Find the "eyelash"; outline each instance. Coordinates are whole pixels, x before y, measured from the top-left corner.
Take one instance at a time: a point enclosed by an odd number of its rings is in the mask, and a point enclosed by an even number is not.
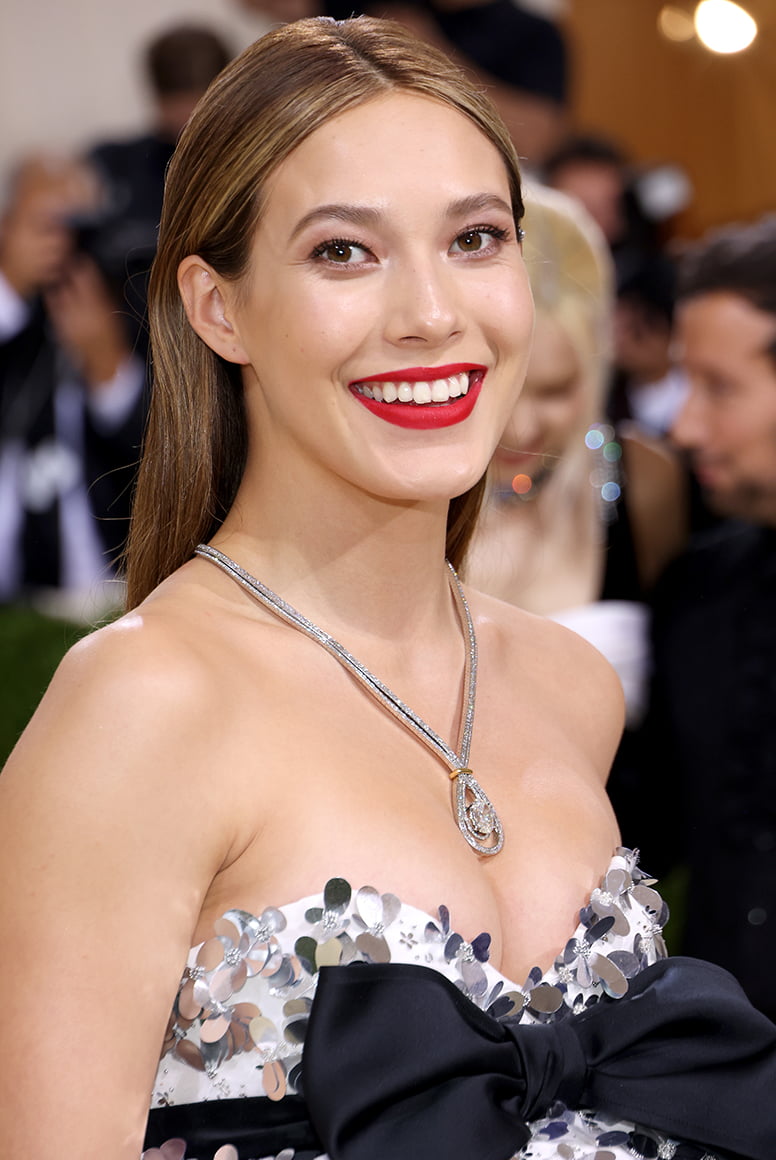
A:
[[[510,235],[508,230],[494,225],[481,224],[469,227],[460,232],[453,241],[456,242],[468,235],[485,234],[500,242],[506,241]]]
[[[333,266],[357,266],[361,263],[336,262],[325,258],[325,253],[333,247],[358,249],[370,253],[367,247],[354,239],[344,238],[330,238],[315,247],[310,255],[313,260],[322,260]],[[455,237],[454,243],[467,235],[484,234],[499,242],[503,242],[509,239],[511,233],[506,229],[493,225],[483,225],[470,226],[463,230]],[[522,241],[523,231],[519,230],[518,239]],[[478,250],[470,253],[477,254]]]
[[[353,239],[341,238],[330,238],[315,247],[311,254],[311,258],[316,259],[323,259],[326,251],[336,247],[344,248],[351,247],[369,252],[367,247],[361,243]],[[346,265],[349,263],[341,263],[333,262],[329,260],[332,265]]]

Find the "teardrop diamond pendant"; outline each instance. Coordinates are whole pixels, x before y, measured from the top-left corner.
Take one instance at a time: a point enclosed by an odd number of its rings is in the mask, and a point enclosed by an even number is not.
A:
[[[481,854],[495,855],[501,850],[504,840],[502,824],[492,804],[469,768],[461,768],[452,771],[450,777],[454,785],[454,807],[459,828],[468,843]]]

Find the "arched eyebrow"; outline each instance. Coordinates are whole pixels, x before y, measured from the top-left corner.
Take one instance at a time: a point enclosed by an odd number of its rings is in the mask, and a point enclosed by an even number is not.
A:
[[[452,202],[448,207],[447,216],[451,218],[464,218],[473,214],[491,211],[498,211],[507,214],[510,218],[514,217],[513,207],[497,195],[489,193],[481,193],[472,195]]]
[[[332,203],[316,207],[303,216],[293,229],[290,240],[293,240],[308,227],[320,220],[334,220],[357,226],[376,227],[385,216],[383,211],[374,207],[343,203]],[[448,219],[464,218],[472,214],[493,211],[498,211],[513,217],[512,206],[497,195],[489,193],[480,193],[471,195],[451,202],[446,208],[445,215]]]
[[[373,207],[333,203],[317,207],[305,214],[295,226],[290,240],[293,240],[309,226],[320,220],[335,220],[354,225],[371,226],[377,225],[384,215],[381,211]]]

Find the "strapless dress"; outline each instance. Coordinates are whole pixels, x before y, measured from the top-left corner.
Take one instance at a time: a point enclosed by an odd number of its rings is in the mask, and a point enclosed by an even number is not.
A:
[[[285,1102],[299,1101],[305,1033],[322,965],[414,963],[446,977],[472,1003],[496,1019],[519,1018],[524,1024],[547,1023],[572,1017],[606,996],[615,999],[628,993],[629,980],[667,954],[661,933],[668,911],[650,878],[638,866],[637,852],[620,848],[579,916],[579,924],[548,970],[533,969],[524,980],[509,980],[488,962],[490,936],[484,932],[469,942],[455,932],[449,909],[443,905],[432,915],[370,885],[354,889],[344,878],[330,878],[321,893],[253,915],[241,910],[228,911],[216,922],[212,937],[191,950],[169,1022],[152,1097],[150,1122],[158,1121],[144,1160],[214,1160],[289,1160],[316,1155],[315,1149],[295,1149],[293,1132],[270,1152],[250,1157],[222,1136],[209,1154],[185,1149],[187,1116],[195,1116],[206,1102],[227,1100],[222,1109],[240,1107],[234,1102],[258,1096],[273,1121]],[[637,1124],[605,1119],[591,1110],[571,1110],[558,1102],[546,1115],[530,1124],[531,1140],[513,1155],[520,1160],[660,1160],[684,1154],[683,1145]],[[166,1140],[170,1122],[175,1128],[174,1140]]]

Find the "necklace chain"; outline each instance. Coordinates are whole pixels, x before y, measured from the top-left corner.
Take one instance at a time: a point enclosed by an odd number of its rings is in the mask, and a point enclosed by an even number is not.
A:
[[[475,708],[477,677],[477,640],[469,607],[462,586],[453,566],[447,561],[451,589],[467,643],[464,678],[465,700],[456,752],[419,716],[338,641],[288,603],[220,550],[200,543],[194,553],[219,567],[273,613],[317,642],[336,659],[402,724],[450,766],[454,797],[454,810],[459,828],[467,841],[477,852],[488,855],[498,854],[504,843],[503,828],[495,810],[468,767]]]

